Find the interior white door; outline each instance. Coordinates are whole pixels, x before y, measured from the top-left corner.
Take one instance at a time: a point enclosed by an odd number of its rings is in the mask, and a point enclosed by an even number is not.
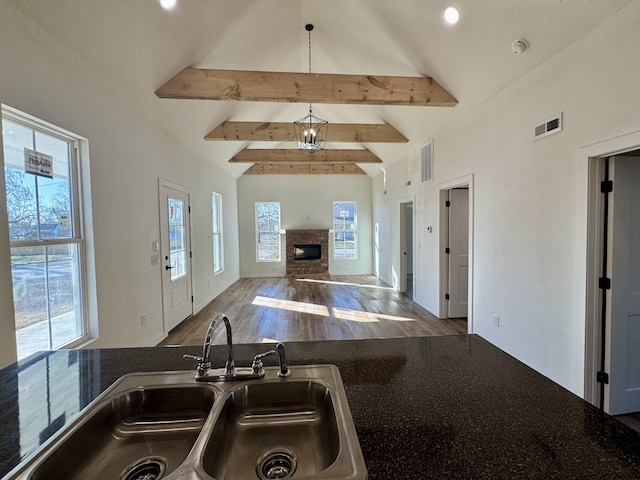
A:
[[[449,289],[448,318],[460,318],[468,316],[468,270],[469,206],[469,189],[456,188],[449,190],[449,250]]]
[[[613,415],[640,411],[640,157],[625,157],[619,156],[612,159],[613,192],[612,196],[613,210],[609,253],[611,260],[610,266],[611,290],[610,312],[607,331],[608,344],[607,349],[609,381],[608,387],[605,391],[605,411]]]
[[[193,313],[191,263],[190,212],[189,193],[161,183],[160,188],[161,238],[163,306],[165,333],[172,329]]]

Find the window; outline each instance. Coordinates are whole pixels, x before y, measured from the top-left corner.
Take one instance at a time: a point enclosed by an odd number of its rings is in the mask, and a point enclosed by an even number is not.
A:
[[[337,201],[333,203],[333,228],[334,232],[333,237],[333,259],[357,259],[357,206],[356,202],[348,201]]]
[[[83,294],[83,236],[81,231],[77,149],[78,140],[50,126],[3,107],[2,120],[5,183],[10,240],[11,263],[18,358],[22,359],[39,350],[49,350],[69,346],[86,336]]]
[[[212,195],[212,234],[213,262],[214,274],[217,274],[223,271],[223,260],[222,227],[222,196],[214,192]]]
[[[280,202],[256,202],[256,228],[257,262],[279,262],[281,258],[280,225]]]

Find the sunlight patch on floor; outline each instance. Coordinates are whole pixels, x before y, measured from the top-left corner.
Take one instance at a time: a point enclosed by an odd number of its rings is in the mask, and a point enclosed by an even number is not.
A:
[[[297,281],[315,283],[319,283],[336,285],[345,286],[351,286],[363,288],[377,289],[382,290],[393,291],[396,290],[392,287],[377,285],[362,284],[349,282],[341,282],[337,281],[323,280],[303,278],[300,278],[295,280]]]
[[[256,296],[252,304],[254,305],[275,308],[304,313],[329,317],[330,316],[328,308],[326,306],[309,303],[269,298],[260,296]]]
[[[404,317],[395,316],[355,310],[332,307],[335,318],[345,320],[363,323],[371,323],[378,322],[381,320],[385,320],[403,322],[410,322],[415,321],[415,319]]]
[[[337,319],[342,320],[361,323],[376,323],[382,320],[401,322],[411,322],[416,320],[412,318],[403,317],[350,309],[346,309],[337,307],[332,307],[304,302],[293,301],[256,296],[252,303],[254,305],[280,309],[302,313],[327,317],[332,316]]]

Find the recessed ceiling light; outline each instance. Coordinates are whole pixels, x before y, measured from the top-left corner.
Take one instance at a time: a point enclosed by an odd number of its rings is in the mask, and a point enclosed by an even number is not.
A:
[[[174,9],[177,3],[177,0],[159,0],[159,3],[161,7],[165,10],[170,10]]]
[[[454,25],[455,24],[459,21],[460,15],[459,11],[456,7],[449,6],[444,10],[443,17],[446,23],[450,25]]]

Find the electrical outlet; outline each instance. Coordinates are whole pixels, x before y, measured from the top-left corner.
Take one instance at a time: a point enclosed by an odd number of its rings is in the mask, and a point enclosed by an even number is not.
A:
[[[496,327],[500,327],[500,316],[498,315],[493,315],[494,322],[494,326]]]
[[[147,316],[146,312],[143,312],[140,316],[141,326],[145,326],[146,324]]]

